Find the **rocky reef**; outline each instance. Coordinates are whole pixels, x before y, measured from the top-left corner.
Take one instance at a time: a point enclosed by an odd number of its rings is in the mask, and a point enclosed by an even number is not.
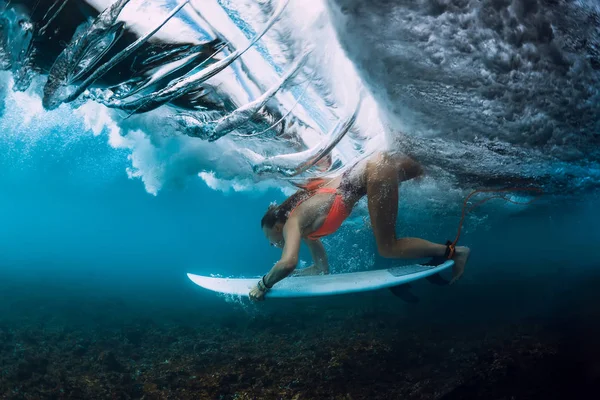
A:
[[[361,296],[327,302],[300,301],[253,305],[212,299],[213,303],[201,308],[197,306],[153,308],[120,299],[68,300],[51,302],[50,298],[10,298],[9,306],[0,313],[0,399],[354,399],[549,399],[584,398],[600,387],[600,346],[596,339],[600,330],[598,295],[582,296],[580,303],[564,303],[573,312],[514,318],[506,318],[491,311],[475,319],[446,311],[437,318],[419,318],[419,314],[436,304],[406,305],[390,295]]]

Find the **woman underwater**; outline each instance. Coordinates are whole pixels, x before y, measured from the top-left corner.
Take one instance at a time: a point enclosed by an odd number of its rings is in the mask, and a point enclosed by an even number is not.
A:
[[[250,298],[257,301],[262,300],[270,288],[293,272],[297,265],[300,246],[302,240],[307,244],[314,262],[313,266],[301,270],[295,275],[304,275],[328,273],[328,264],[325,250],[319,238],[334,233],[349,215],[357,202],[366,194],[371,222],[379,254],[386,258],[409,258],[445,257],[454,261],[452,284],[462,276],[470,251],[467,247],[437,244],[418,238],[397,238],[395,229],[398,209],[398,191],[400,183],[423,175],[421,166],[413,160],[407,157],[386,152],[380,152],[360,162],[340,175],[328,181],[317,179],[312,181],[279,205],[271,205],[261,220],[261,226],[265,235],[272,245],[283,249],[281,258],[250,292]]]

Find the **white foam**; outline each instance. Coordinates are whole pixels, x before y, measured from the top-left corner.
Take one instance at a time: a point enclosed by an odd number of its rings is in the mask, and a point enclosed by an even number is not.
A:
[[[312,1],[309,8],[302,0],[291,0],[281,17],[280,21],[269,31],[261,41],[275,61],[282,66],[290,65],[294,58],[308,49],[312,51],[309,61],[309,69],[316,71],[317,86],[312,85],[307,92],[307,98],[321,118],[325,118],[328,126],[320,126],[326,130],[330,127],[356,103],[358,94],[363,85],[353,65],[347,57],[339,44],[328,16],[324,1],[318,0]],[[351,134],[364,139],[379,136],[383,131],[376,104],[371,95],[367,94],[356,123],[356,127]],[[227,6],[233,8],[256,32],[262,26],[277,2],[236,1],[227,2]],[[221,8],[214,5],[215,1],[203,2],[197,1],[197,7],[204,15],[217,17],[214,24],[218,26],[218,30],[226,32],[227,38],[239,47],[248,40],[232,22],[218,16],[223,12]],[[255,48],[243,57],[247,64],[267,87],[274,83],[273,69]],[[345,140],[337,147],[337,154],[344,162],[358,155],[351,141]],[[318,144],[322,139],[322,133],[311,130],[304,130],[301,137],[309,147]],[[285,92],[277,96],[285,111],[295,103],[295,99]],[[303,110],[299,115],[310,120],[310,112]]]
[[[0,121],[0,134],[8,141],[26,142],[33,146],[37,141],[50,133],[71,125],[76,125],[82,121],[72,118],[72,108],[68,106],[62,106],[50,112],[44,111],[39,94],[46,79],[39,77],[34,78],[28,90],[23,92],[13,92],[14,82],[11,74],[7,72],[0,72],[0,79],[6,88],[4,103],[4,113]],[[11,143],[4,143],[10,146]]]
[[[142,0],[131,0],[124,8],[118,17],[118,21],[125,22],[127,27],[140,36],[145,34],[153,29],[166,19],[169,13],[174,7],[174,2],[166,0],[154,0],[150,1]],[[150,41],[155,41],[159,40],[164,42],[179,43],[185,42],[196,44],[200,43],[198,33],[194,31],[191,27],[179,19],[173,18],[164,25],[158,32],[154,34]],[[110,6],[115,1],[111,0],[86,0],[86,2],[101,12]]]
[[[568,82],[579,82],[560,92],[563,77],[552,80],[556,71],[540,47],[526,42],[516,50],[498,37],[498,30],[481,24],[490,1],[466,10],[454,10],[463,2],[443,2],[448,11],[437,15],[430,10],[438,3],[422,0],[413,7],[405,2],[396,3],[390,10],[381,9],[389,3],[346,0],[313,0],[309,8],[303,0],[291,0],[281,19],[261,42],[284,70],[297,53],[312,48],[310,67],[316,71],[316,85],[307,91],[307,101],[296,112],[316,128],[298,128],[302,144],[310,146],[322,141],[325,131],[317,128],[330,126],[354,104],[359,88],[364,84],[371,92],[364,100],[355,127],[336,149],[336,155],[347,163],[361,154],[389,146],[400,132],[422,137],[442,135],[445,140],[422,140],[418,153],[425,162],[439,165],[450,173],[437,175],[450,182],[449,175],[489,173],[535,177],[547,173],[554,160],[540,152],[515,150],[516,146],[498,146],[498,138],[520,145],[532,143],[553,144],[552,153],[573,159],[586,155],[590,131],[565,131],[549,123],[560,109],[539,107],[538,103],[500,98],[482,99],[478,91],[470,91],[470,85],[481,85],[482,90],[504,90],[498,79],[508,78],[511,88],[529,98],[539,89],[562,94],[556,98],[576,102],[580,89],[592,91],[584,60],[566,51],[560,54],[575,62],[567,72]],[[124,115],[88,101],[73,113],[70,104],[49,112],[42,109],[40,97],[43,78],[37,79],[25,93],[13,93],[10,74],[2,73],[0,77],[6,90],[3,126],[10,128],[1,135],[30,141],[56,127],[74,139],[83,132],[71,132],[70,128],[80,123],[94,135],[107,138],[108,145],[130,153],[129,177],[142,180],[149,193],[156,194],[166,185],[184,185],[187,179],[202,179],[217,191],[243,191],[275,185],[290,187],[253,173],[247,156],[254,153],[258,158],[281,151],[283,141],[253,142],[227,137],[212,143],[180,135],[173,120],[173,110],[166,106],[152,112],[123,120]],[[275,81],[279,75],[254,47],[243,56],[257,84],[229,69],[208,81],[240,104],[247,102]],[[142,2],[135,0],[126,6],[122,16],[142,35],[169,13],[175,3],[171,1]],[[193,0],[194,4],[212,24],[238,47],[249,41],[223,11],[216,0]],[[241,0],[229,3],[257,32],[269,16],[269,1]],[[190,41],[190,27],[176,16],[155,37],[167,41]],[[584,177],[595,166],[563,164],[565,181],[570,173]],[[595,97],[565,108],[565,112],[593,110],[598,104]],[[296,100],[285,91],[276,98],[284,111]],[[497,122],[508,109],[520,107],[514,121]],[[522,21],[511,32],[518,34],[532,28]],[[591,0],[578,2],[586,10],[598,9]],[[17,126],[32,132],[27,138],[17,137]],[[512,5],[504,23],[522,11]],[[110,2],[104,0],[91,0],[102,11]],[[503,67],[511,67],[510,73],[497,72]],[[543,22],[543,9],[534,16]],[[241,88],[240,79],[246,79],[247,89]],[[519,68],[512,68],[511,60],[520,62]],[[590,181],[581,183],[592,185],[598,180],[596,176]],[[358,143],[366,147],[361,150],[354,148]]]
[[[203,171],[198,173],[199,178],[203,180],[209,188],[225,193],[236,192],[248,192],[259,193],[264,192],[275,187],[279,187],[279,183],[272,181],[255,182],[250,179],[239,178],[229,179],[218,179],[214,171]]]
[[[595,49],[598,45],[597,29],[591,21],[597,20],[599,10],[596,1],[560,2],[556,5],[534,0],[528,2],[464,1],[421,0],[412,2],[368,2],[356,0],[329,0],[327,4],[338,36],[344,49],[380,106],[384,122],[393,136],[400,132],[418,137],[444,137],[447,141],[472,140],[477,137],[501,140],[523,147],[535,146],[547,152],[557,144],[562,148],[552,154],[570,160],[573,146],[583,153],[589,152],[594,139],[590,135],[597,129],[598,95],[590,87],[597,87],[600,76],[591,61],[597,60]]]

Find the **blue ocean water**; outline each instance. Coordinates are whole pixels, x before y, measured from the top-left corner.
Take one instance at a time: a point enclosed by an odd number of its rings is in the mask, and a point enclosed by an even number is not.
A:
[[[230,337],[218,346],[246,346],[245,356],[262,363],[274,358],[249,345],[247,340],[263,340],[266,347],[275,340],[298,338],[308,343],[321,335],[350,335],[373,341],[379,355],[405,354],[405,345],[418,352],[420,344],[395,345],[386,335],[418,335],[448,351],[446,347],[470,354],[484,353],[496,334],[502,340],[517,341],[532,334],[524,327],[522,332],[505,326],[530,326],[522,321],[555,321],[598,310],[597,286],[585,283],[598,282],[597,253],[599,215],[595,196],[550,200],[507,215],[502,204],[494,203],[473,213],[488,220],[472,228],[467,221],[462,242],[474,250],[463,281],[451,288],[437,288],[425,283],[416,283],[414,292],[422,299],[418,306],[408,305],[386,293],[337,299],[322,298],[306,301],[273,301],[257,306],[236,302],[203,291],[186,279],[185,272],[231,276],[255,276],[265,273],[280,255],[263,237],[258,221],[270,201],[285,198],[278,190],[255,193],[223,193],[210,188],[198,179],[183,187],[164,190],[157,196],[149,195],[139,181],[125,176],[126,154],[115,153],[102,138],[80,130],[77,142],[66,144],[64,132],[54,131],[25,152],[16,150],[2,159],[1,250],[3,304],[1,330],[15,335],[4,342],[17,357],[4,360],[27,360],[18,351],[35,345],[52,365],[57,357],[72,357],[54,331],[71,336],[91,363],[106,366],[80,373],[101,377],[113,364],[103,361],[102,351],[113,351],[128,371],[143,371],[137,385],[104,384],[105,392],[89,391],[100,399],[112,392],[137,398],[158,391],[157,398],[187,386],[181,383],[166,383],[152,374],[164,374],[165,367],[141,367],[145,361],[130,361],[131,351],[109,341],[125,341],[134,352],[163,351],[163,358],[180,359],[182,365],[195,350],[185,347],[190,333],[177,331],[187,326],[208,341],[206,330]],[[390,262],[378,258],[370,230],[364,226],[345,227],[325,242],[333,270],[382,268]],[[452,235],[459,215],[454,211],[441,222],[427,215],[426,207],[415,216],[401,210],[398,231],[440,241]],[[3,388],[6,398],[19,398],[19,392],[32,392],[25,378],[13,378],[11,364],[5,362]],[[238,392],[260,394],[274,385],[264,384],[255,390],[241,379],[232,393],[222,388],[200,396],[209,399],[219,391],[226,399]],[[51,378],[56,368],[46,368],[47,382],[62,384],[68,399],[85,395],[74,381]],[[220,371],[218,356],[210,352],[202,367],[191,365],[198,375]],[[308,382],[299,374],[296,385],[277,393],[305,393]],[[439,348],[425,356],[424,368],[439,357],[456,366]],[[318,339],[325,352],[348,351],[343,345]],[[461,341],[443,339],[430,332],[467,338],[470,348],[459,350]],[[52,399],[50,383],[32,386]],[[487,338],[483,349],[478,349],[476,336],[483,329]],[[233,361],[226,361],[225,371],[245,370]],[[317,380],[317,386],[338,393],[327,381]],[[175,344],[161,344],[160,338],[174,335]],[[293,357],[284,345],[282,359]],[[341,371],[333,381],[348,379]],[[362,350],[353,357],[369,355],[369,350]],[[68,369],[75,375],[86,366]],[[576,352],[574,360],[588,360]],[[470,376],[459,368],[456,376]],[[425,371],[416,379],[430,379]],[[508,333],[495,333],[501,325]],[[580,324],[590,325],[589,315]],[[135,342],[138,334],[149,336]],[[304,250],[301,258],[311,262]],[[347,324],[352,320],[364,328]],[[380,368],[374,360],[369,368]],[[336,367],[326,366],[329,375]],[[354,373],[366,374],[359,367]]]
[[[247,340],[264,340],[264,347],[275,340],[298,338],[308,343],[321,335],[358,335],[380,346],[392,346],[392,350],[378,349],[379,354],[403,354],[406,345],[419,350],[419,344],[394,345],[386,335],[416,334],[433,343],[470,354],[485,352],[485,346],[497,346],[489,336],[499,335],[503,341],[540,334],[505,326],[530,326],[522,321],[555,321],[583,314],[582,328],[592,323],[598,303],[597,245],[599,216],[596,196],[550,200],[507,215],[502,204],[494,203],[473,213],[487,219],[474,228],[467,225],[461,242],[474,250],[463,281],[451,288],[440,288],[419,282],[413,288],[422,301],[415,308],[386,293],[335,299],[322,298],[306,301],[273,301],[257,306],[209,294],[187,280],[186,272],[227,276],[256,276],[267,272],[278,258],[278,250],[269,246],[258,225],[267,204],[285,198],[280,191],[229,193],[217,192],[198,179],[182,187],[166,189],[157,196],[148,194],[140,182],[125,175],[126,154],[117,154],[105,144],[105,139],[84,131],[76,142],[65,145],[64,136],[57,130],[28,150],[26,160],[18,150],[2,159],[1,250],[3,304],[1,329],[15,336],[4,341],[12,350],[41,345],[45,359],[56,362],[54,357],[70,357],[54,330],[70,335],[92,363],[102,365],[102,351],[112,350],[129,371],[144,370],[136,386],[104,384],[106,392],[88,392],[100,399],[111,393],[128,393],[135,398],[160,390],[157,398],[187,386],[167,383],[153,376],[164,372],[164,367],[140,367],[120,345],[102,344],[103,336],[125,341],[138,353],[164,348],[163,357],[186,359],[195,351],[161,343],[160,338],[175,334],[177,344],[187,343],[189,334],[176,331],[186,326],[206,339],[205,330],[231,338],[219,346],[247,346],[246,356],[261,363],[274,358],[247,344]],[[391,262],[378,258],[370,229],[361,225],[345,227],[325,241],[333,271],[385,268]],[[427,215],[426,207],[415,216],[401,209],[398,231],[440,241],[453,236],[459,208],[441,220]],[[11,361],[5,363],[3,388],[6,398],[20,398],[18,392],[30,393],[25,378],[13,379]],[[488,333],[483,349],[458,350],[461,341],[444,339],[430,333],[463,337],[475,348],[478,340],[461,331]],[[255,390],[240,380],[234,392],[218,389],[200,396],[207,399],[220,392],[226,399],[238,392],[260,394],[273,385],[266,384]],[[207,372],[245,370],[229,360],[223,368],[209,358],[202,362],[209,366]],[[346,351],[344,345],[318,339],[325,352]],[[309,383],[299,375],[297,386],[276,393],[303,393]],[[80,398],[76,383],[58,379],[72,398]],[[442,359],[456,367],[448,358],[433,350],[423,367]],[[338,393],[327,381],[316,380],[318,386]],[[151,336],[134,345],[139,330]],[[293,347],[281,349],[280,357],[287,360]],[[588,357],[575,352],[572,360],[587,361]],[[91,370],[83,373],[100,377],[105,373]],[[305,248],[301,259],[311,263]],[[69,369],[75,376],[83,366]],[[469,376],[468,369],[453,376]],[[52,397],[50,388],[38,390]],[[346,380],[348,375],[343,374],[332,380]],[[509,332],[497,334],[498,325]],[[358,367],[356,373],[364,375],[366,370]],[[375,360],[368,368],[380,368]],[[425,371],[416,379],[428,379]],[[370,353],[364,349],[353,357]],[[576,332],[572,340],[581,340]]]
[[[597,55],[590,49],[598,36],[573,23],[586,16],[598,16],[595,3],[564,4],[565,21],[544,4],[488,2],[473,6],[479,12],[463,13],[463,2],[398,5],[403,13],[396,14],[389,3],[315,2],[313,9],[293,0],[258,48],[202,84],[202,91],[186,91],[147,113],[122,105],[129,101],[156,101],[171,83],[197,70],[207,37],[229,43],[228,55],[263,27],[275,8],[275,2],[191,2],[184,15],[161,28],[159,37],[89,86],[79,99],[48,110],[41,105],[45,96],[62,98],[101,62],[109,62],[125,43],[95,58],[107,41],[93,41],[82,59],[75,57],[65,70],[54,69],[56,34],[65,49],[76,27],[93,38],[84,23],[113,3],[100,1],[76,2],[68,17],[56,1],[46,14],[26,1],[1,3],[0,9],[0,133],[0,399],[375,399],[529,399],[592,398],[600,382],[598,243],[600,239],[596,108]],[[383,148],[385,143],[411,152],[430,169],[422,181],[401,184],[397,235],[419,237],[441,243],[456,236],[464,197],[475,188],[535,185],[546,192],[538,201],[523,206],[495,199],[472,211],[465,220],[460,242],[473,250],[463,278],[453,287],[440,287],[421,280],[411,285],[420,302],[409,305],[386,290],[353,295],[251,302],[246,298],[217,295],[192,284],[185,273],[257,278],[267,272],[282,254],[264,238],[259,221],[271,201],[282,202],[292,191],[289,170],[304,178],[328,172],[337,173],[370,150]],[[378,255],[364,198],[338,232],[324,239],[332,274],[377,269],[414,261],[384,259]],[[309,64],[293,87],[284,89],[255,114],[219,140],[210,142],[198,132],[206,122],[228,117],[271,87],[300,50],[315,44]],[[354,104],[354,84],[369,89],[356,122],[335,147],[326,127],[344,119]],[[378,20],[383,42],[402,20],[411,32],[387,47],[369,45]],[[131,13],[120,16],[127,24],[122,40],[130,45],[147,27]],[[174,1],[138,3],[159,20]],[[455,25],[474,34],[453,53]],[[503,23],[483,29],[485,7]],[[406,74],[387,74],[386,62],[406,64]],[[313,263],[306,248],[301,248],[299,269]],[[545,27],[548,18],[557,18],[550,45]],[[452,109],[469,123],[458,124],[446,115]],[[377,49],[382,63],[365,69]],[[65,87],[47,88],[48,74]],[[273,174],[258,174],[255,167],[269,165]],[[555,86],[533,85],[541,75]],[[522,202],[531,199],[519,191],[510,198]],[[438,36],[425,35],[436,24],[442,27]],[[278,127],[267,135],[251,136],[271,126]],[[578,58],[572,47],[590,54]],[[486,81],[487,88],[464,83]],[[327,163],[313,169],[316,158]],[[521,107],[523,98],[537,100]],[[440,70],[425,61],[431,56]],[[502,87],[507,96],[494,95]]]
[[[4,137],[6,148],[2,158],[2,228],[0,232],[4,282],[17,281],[25,293],[48,289],[112,295],[124,300],[141,299],[175,306],[180,302],[199,302],[208,295],[187,280],[185,273],[228,276],[259,276],[267,272],[280,255],[263,236],[259,222],[269,202],[283,200],[286,196],[277,189],[240,192],[215,190],[199,179],[189,181],[184,186],[165,189],[156,196],[148,194],[139,180],[128,178],[125,172],[128,162],[126,152],[116,151],[106,144],[106,137],[94,135],[74,120],[65,122],[59,129],[39,133],[39,137],[34,143]],[[466,221],[461,243],[472,248],[473,254],[461,285],[494,285],[499,288],[514,281],[536,286],[552,280],[556,291],[566,288],[568,279],[595,274],[597,265],[595,250],[600,237],[596,228],[600,222],[595,193],[574,197],[550,196],[528,206],[510,205],[498,199],[472,213],[474,219]],[[340,272],[381,268],[397,262],[378,258],[371,228],[361,220],[360,214],[333,236],[325,239],[333,271]],[[419,209],[403,209],[403,187],[397,229],[400,235],[423,237],[440,243],[454,237],[459,218],[460,204],[449,204],[448,211],[429,215],[426,205]],[[304,247],[300,259],[309,266],[311,258]]]

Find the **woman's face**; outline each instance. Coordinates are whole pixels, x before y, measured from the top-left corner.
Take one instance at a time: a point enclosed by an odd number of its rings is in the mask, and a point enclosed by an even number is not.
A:
[[[279,248],[283,248],[284,243],[283,230],[283,223],[279,222],[269,229],[265,226],[263,227],[263,231],[266,237],[269,241],[272,246]]]

